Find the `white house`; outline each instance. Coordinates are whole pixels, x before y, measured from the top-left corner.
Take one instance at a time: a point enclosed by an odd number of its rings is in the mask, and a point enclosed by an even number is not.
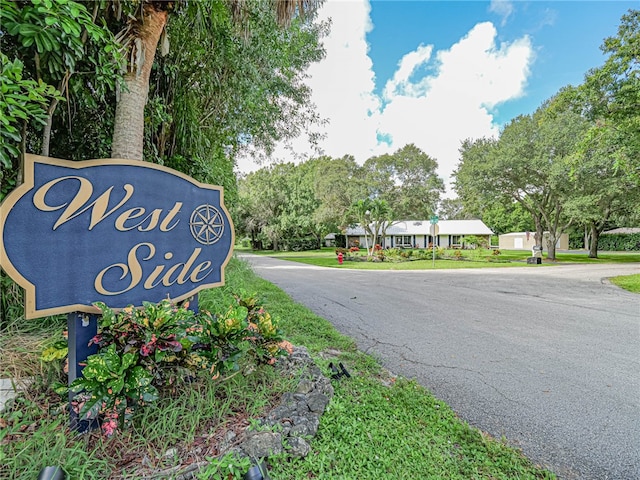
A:
[[[413,221],[408,220],[391,222],[391,224],[387,229],[384,237],[376,242],[384,248],[402,247],[427,248],[433,245],[434,241],[430,229],[431,225],[429,220]],[[446,248],[462,248],[464,244],[464,237],[471,235],[486,239],[489,245],[493,232],[480,220],[440,220],[436,226],[435,245]],[[346,228],[347,246],[358,245],[362,247],[366,245],[364,229],[358,225],[353,228]]]

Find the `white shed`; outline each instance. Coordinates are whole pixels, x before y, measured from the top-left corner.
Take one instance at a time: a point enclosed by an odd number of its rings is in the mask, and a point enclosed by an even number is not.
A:
[[[514,232],[505,234],[499,236],[499,249],[512,250],[531,250],[534,245],[535,245],[534,232]],[[562,250],[569,250],[569,237],[567,233],[563,233],[556,242],[556,248]],[[546,250],[549,232],[544,232],[542,245]]]

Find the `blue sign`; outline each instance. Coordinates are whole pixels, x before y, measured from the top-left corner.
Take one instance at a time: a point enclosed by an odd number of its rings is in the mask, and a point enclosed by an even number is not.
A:
[[[202,184],[181,173],[165,167],[144,162],[108,159],[77,162],[27,155],[25,161],[25,182],[11,193],[0,206],[0,265],[26,292],[25,316],[29,318],[74,311],[96,312],[92,304],[99,301],[115,309],[131,305],[140,306],[143,301],[157,302],[168,297],[175,301],[183,300],[203,289],[224,284],[224,268],[231,257],[234,240],[233,224],[223,202],[223,188]]]

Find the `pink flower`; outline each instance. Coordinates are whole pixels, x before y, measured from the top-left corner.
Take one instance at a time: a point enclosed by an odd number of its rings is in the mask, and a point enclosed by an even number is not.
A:
[[[117,423],[114,419],[110,419],[107,421],[103,422],[101,427],[102,427],[103,432],[107,437],[111,437],[115,432],[117,429]]]

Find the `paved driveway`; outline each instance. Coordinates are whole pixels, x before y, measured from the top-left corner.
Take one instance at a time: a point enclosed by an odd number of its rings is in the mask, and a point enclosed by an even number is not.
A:
[[[258,275],[274,283],[355,340],[360,348],[374,355],[391,371],[417,380],[450,405],[462,419],[497,437],[503,436],[535,462],[548,467],[564,479],[594,479],[640,480],[640,295],[630,294],[608,283],[605,277],[640,272],[640,264],[608,265],[574,265],[496,269],[426,271],[365,271],[321,268],[257,256],[247,256]]]

